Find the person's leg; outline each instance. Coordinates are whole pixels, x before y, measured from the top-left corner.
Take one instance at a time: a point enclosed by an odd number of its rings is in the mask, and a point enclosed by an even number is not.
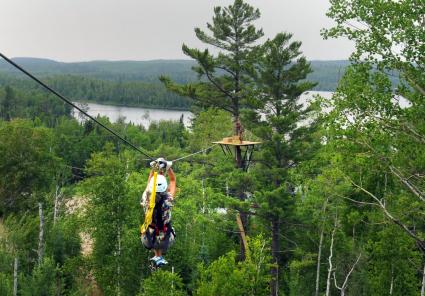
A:
[[[157,257],[161,257],[162,255],[162,251],[159,249],[153,249],[155,257],[156,256]]]

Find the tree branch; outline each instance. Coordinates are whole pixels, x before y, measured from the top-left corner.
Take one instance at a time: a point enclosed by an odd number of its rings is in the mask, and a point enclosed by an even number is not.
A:
[[[205,72],[206,75],[208,79],[216,88],[227,96],[231,98],[232,99],[236,99],[229,91],[225,90],[222,86],[218,84],[208,71],[204,68]]]
[[[396,168],[393,166],[391,165],[389,166],[391,171],[402,183],[422,201],[425,202],[425,195],[418,189],[406,179],[403,177],[401,175],[400,171]]]
[[[397,225],[403,229],[407,234],[417,242],[423,251],[424,253],[425,251],[425,242],[421,239],[413,232],[403,223],[399,220],[394,217],[387,209],[385,205],[386,204],[383,204],[381,200],[372,193],[367,190],[361,186],[358,185],[350,179],[348,178],[349,180],[354,186],[362,191],[374,199],[379,207],[380,207],[385,215],[392,221]]]
[[[342,289],[346,289],[346,288],[348,285],[348,281],[350,276],[354,270],[356,265],[357,265],[362,255],[361,252],[358,257],[357,258],[357,259],[351,268],[349,272],[346,277],[342,286]]]

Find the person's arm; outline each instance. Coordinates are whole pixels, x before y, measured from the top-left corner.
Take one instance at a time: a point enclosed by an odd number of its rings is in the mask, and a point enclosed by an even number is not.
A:
[[[170,195],[174,198],[176,191],[176,178],[174,173],[172,169],[170,167],[167,172],[169,179],[170,182],[168,187],[168,191]]]

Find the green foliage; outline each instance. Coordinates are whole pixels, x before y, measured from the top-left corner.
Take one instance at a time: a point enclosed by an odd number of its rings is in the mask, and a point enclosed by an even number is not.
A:
[[[403,79],[414,89],[425,96],[424,62],[424,46],[423,41],[424,37],[423,22],[424,7],[422,2],[417,0],[391,1],[379,1],[333,0],[327,15],[336,22],[335,26],[322,32],[325,38],[345,37],[355,42],[355,50],[350,58],[356,61],[370,61],[381,69],[398,71]]]
[[[190,139],[191,148],[194,150],[199,150],[209,146],[213,142],[218,141],[225,137],[232,135],[232,126],[231,117],[224,111],[212,108],[209,108],[204,111],[199,113],[194,120],[191,127],[191,131],[192,131]]]
[[[388,289],[392,284],[394,295],[416,295],[418,283],[416,279],[416,275],[417,271],[422,265],[421,255],[415,249],[415,245],[409,240],[404,239],[404,237],[399,235],[400,231],[393,226],[390,226],[376,233],[376,235],[369,240],[366,246],[366,250],[370,252],[370,261],[368,270],[368,274],[370,281],[370,294],[377,295],[388,295]]]
[[[81,189],[88,199],[87,216],[87,225],[94,241],[92,260],[93,267],[96,280],[106,293],[117,293],[122,292],[133,296],[138,289],[140,268],[140,262],[133,258],[140,258],[141,252],[140,243],[137,237],[138,228],[137,197],[128,195],[127,175],[129,172],[127,166],[131,161],[128,154],[116,155],[112,153],[112,146],[105,147],[105,152],[94,154],[88,163],[87,173],[91,176],[83,182]]]
[[[124,82],[119,79],[117,81],[103,80],[96,79],[84,76],[66,75],[58,75],[45,79],[46,83],[60,93],[74,101],[85,102],[92,102],[122,106],[146,107],[153,108],[185,110],[189,109],[191,104],[190,100],[179,96],[167,91],[165,87],[158,82],[152,83],[129,81]],[[6,76],[0,74],[0,86],[5,86],[5,91],[3,95],[0,91],[0,116],[7,120],[14,117],[33,116],[40,111],[56,115],[69,115],[71,110],[69,106],[61,101],[56,97],[46,93],[37,85],[30,81],[18,78],[13,78]],[[13,91],[11,87],[19,89],[19,98]]]
[[[148,269],[149,252],[139,242],[139,225],[144,216],[138,204],[148,177],[147,161],[91,122],[80,123],[70,117],[70,110],[54,98],[23,80],[1,75],[0,103],[0,295],[12,294],[14,258],[19,258],[18,283],[19,295],[87,295],[101,292],[110,295],[321,295],[328,289],[332,295],[343,294],[338,288],[347,278],[345,295],[418,295],[422,279],[425,229],[424,219],[425,123],[422,56],[420,19],[422,10],[417,1],[331,1],[330,16],[336,20],[336,27],[326,32],[328,37],[347,36],[356,42],[355,64],[347,68],[333,97],[328,100],[317,98],[313,104],[302,106],[299,94],[316,86],[308,80],[314,67],[301,55],[301,42],[292,41],[291,33],[281,33],[262,44],[258,42],[263,33],[252,25],[260,16],[259,11],[240,0],[235,0],[230,6],[215,8],[212,22],[207,25],[208,33],[195,28],[196,36],[206,45],[218,49],[217,54],[183,46],[184,52],[196,62],[175,62],[171,76],[176,82],[163,78],[165,85],[178,94],[194,98],[198,104],[191,129],[187,130],[181,122],[155,122],[148,129],[122,121],[111,123],[105,116],[98,119],[153,155],[173,159],[195,152],[232,133],[232,117],[243,115],[246,136],[263,141],[248,172],[235,169],[233,160],[217,149],[173,163],[179,189],[175,199],[172,222],[177,234],[175,243],[166,255],[173,272],[162,270],[152,273]],[[62,92],[79,97],[123,104],[143,104],[184,108],[191,103],[165,92],[164,87],[151,83],[151,77],[142,83],[131,81],[144,76],[137,67],[150,65],[148,70],[157,73],[160,63],[79,63],[80,70],[53,62],[48,66],[40,62],[40,75],[47,75],[52,64],[69,75],[93,65],[90,77],[64,76],[46,79]],[[246,260],[239,262],[239,230],[235,222],[235,212],[250,215],[246,228],[249,250]],[[39,220],[36,203],[44,202],[44,259],[38,265]],[[396,70],[403,78],[395,92],[394,81],[383,69]],[[93,240],[92,249],[81,254],[82,234]],[[178,78],[176,73],[188,73],[188,64],[193,65],[198,81],[192,74]],[[366,26],[353,31],[346,22],[361,21]],[[56,192],[59,204],[54,211]],[[201,111],[206,105],[216,108]],[[370,63],[359,63],[363,57]],[[109,66],[111,73],[102,73]],[[335,62],[338,67],[348,64]]]
[[[11,276],[4,273],[0,273],[0,294],[6,296],[12,296],[13,294],[13,280]]]
[[[60,159],[51,152],[52,142],[52,134],[50,130],[42,127],[34,127],[32,121],[22,120],[15,120],[10,122],[0,125],[0,215],[6,211],[15,211],[28,209],[32,209],[40,198],[40,195],[50,190],[58,164],[60,163]]]
[[[205,296],[208,295],[258,295],[269,295],[269,289],[268,284],[269,278],[268,273],[270,258],[266,241],[261,237],[249,241],[251,257],[242,262],[236,262],[236,252],[230,252],[211,263],[208,267],[200,265],[200,278],[195,295]]]
[[[55,265],[53,260],[49,258],[45,258],[42,263],[42,264],[34,268],[30,277],[26,279],[24,283],[22,283],[21,288],[21,295],[26,296],[38,295],[43,296],[54,296],[58,294],[61,290],[61,286],[57,282],[57,278],[59,274],[59,270]]]
[[[25,89],[18,84],[13,83],[13,79],[11,83],[2,84],[0,79],[0,86],[4,85],[4,88],[0,88],[0,118],[7,121],[16,118],[26,118],[35,119],[37,118],[45,124],[50,126],[54,126],[58,117],[63,116],[69,116],[71,112],[71,108],[53,96],[40,91],[33,91]]]
[[[47,248],[46,252],[50,254],[55,262],[60,266],[64,265],[68,259],[76,257],[80,254],[81,250],[81,240],[79,234],[80,227],[78,220],[72,217],[67,217],[66,221],[59,221],[57,224],[52,226],[48,234],[47,243]]]
[[[171,295],[182,296],[186,294],[182,288],[183,288],[182,280],[177,274],[162,270],[157,271],[152,273],[150,277],[146,278],[142,283],[142,288],[143,292],[138,295],[140,296],[167,296]]]

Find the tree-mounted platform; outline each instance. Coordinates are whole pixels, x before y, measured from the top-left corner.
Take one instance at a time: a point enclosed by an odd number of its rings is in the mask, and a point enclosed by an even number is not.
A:
[[[213,142],[214,143],[222,145],[239,146],[251,146],[260,144],[263,142],[259,142],[245,141],[241,140],[240,136],[233,136],[231,137],[227,137],[222,139],[221,141]]]
[[[248,168],[251,160],[255,145],[261,144],[263,142],[244,141],[241,136],[235,135],[237,136],[228,137],[224,138],[220,141],[212,142],[215,144],[219,144],[225,154],[231,156],[236,159],[237,162],[239,162],[238,167],[243,169],[246,171]],[[240,155],[240,160],[238,160],[238,155]],[[235,149],[231,149],[232,146]],[[231,151],[234,150],[234,152]]]

